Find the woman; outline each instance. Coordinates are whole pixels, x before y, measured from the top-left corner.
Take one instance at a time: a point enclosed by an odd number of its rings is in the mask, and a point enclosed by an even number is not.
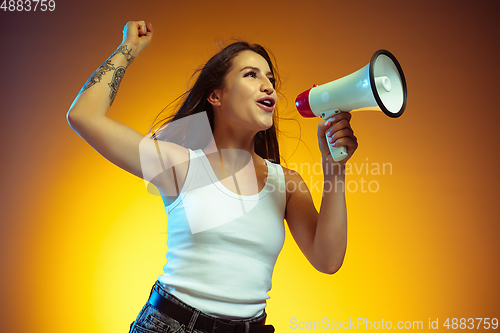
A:
[[[205,64],[192,88],[186,93],[182,104],[174,117],[161,126],[159,130],[146,137],[130,128],[107,117],[106,113],[113,102],[126,69],[150,42],[153,34],[152,25],[140,20],[125,25],[122,43],[112,55],[88,80],[73,103],[67,115],[71,127],[101,154],[116,165],[154,184],[164,198],[168,219],[168,250],[165,271],[152,288],[149,300],[131,326],[130,332],[274,332],[274,327],[265,324],[265,307],[275,261],[284,242],[284,218],[299,247],[311,264],[320,272],[333,274],[341,267],[345,253],[347,237],[347,217],[344,190],[345,163],[357,149],[357,141],[350,126],[350,113],[342,113],[318,125],[318,137],[325,180],[324,192],[320,212],[315,209],[310,193],[300,175],[279,165],[279,151],[276,138],[276,71],[264,47],[240,42],[231,44],[212,58]],[[208,121],[211,136],[194,144],[184,144],[186,138],[200,130],[189,127],[192,119]],[[347,147],[348,157],[340,162],[334,162],[328,149],[325,132],[329,141]],[[169,133],[169,125],[182,124],[175,127]],[[155,169],[159,164],[164,173]]]

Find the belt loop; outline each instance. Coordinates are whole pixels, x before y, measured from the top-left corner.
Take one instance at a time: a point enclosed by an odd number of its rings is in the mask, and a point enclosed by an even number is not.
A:
[[[189,323],[187,329],[186,333],[192,333],[193,330],[198,317],[201,311],[196,309],[194,310]]]
[[[154,288],[155,290],[156,283],[152,286],[149,297],[148,296],[148,300],[151,296],[151,293],[152,295]]]
[[[216,332],[218,319],[216,318],[214,318],[213,321],[212,328],[210,332],[210,333],[214,333]]]
[[[237,333],[249,333],[249,328],[250,324],[248,322],[238,321],[236,324],[235,330],[232,332]]]

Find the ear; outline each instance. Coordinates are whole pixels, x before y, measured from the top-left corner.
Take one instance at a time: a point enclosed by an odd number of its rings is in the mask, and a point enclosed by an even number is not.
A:
[[[208,96],[207,101],[214,106],[220,106],[221,104],[220,99],[220,95],[218,90],[215,90]]]

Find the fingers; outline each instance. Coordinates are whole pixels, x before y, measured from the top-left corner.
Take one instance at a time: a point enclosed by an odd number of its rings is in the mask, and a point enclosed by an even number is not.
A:
[[[153,34],[153,27],[152,23],[148,23],[146,26],[147,30],[147,35],[150,36]]]
[[[328,143],[332,144],[337,147],[343,146],[347,146],[350,148],[357,148],[357,140],[351,127],[350,122],[352,115],[347,112],[343,112],[335,116],[320,124],[318,132],[318,135],[324,137],[326,132],[326,139]]]
[[[348,137],[355,138],[353,132],[354,131],[350,128],[344,128],[342,129],[330,134],[327,133],[327,139],[328,143],[333,143],[339,139],[341,138]]]
[[[318,131],[318,135],[325,135],[325,131],[330,136],[337,131],[350,126],[350,122],[352,115],[347,112],[343,112],[339,114],[320,124]]]
[[[319,129],[318,134],[325,132],[330,129],[331,125],[333,125],[343,120],[345,120],[348,124],[351,120],[352,115],[348,112],[342,112],[338,114],[329,119],[322,123],[322,125]],[[346,124],[345,121],[344,124]]]
[[[350,153],[354,152],[358,147],[357,137],[352,137],[348,136],[350,137],[344,137],[337,139],[333,145],[335,147],[340,147],[344,146],[347,147],[347,151],[349,155]]]
[[[345,119],[342,119],[332,124],[326,132],[327,137],[331,137],[335,136],[340,137],[344,135],[340,135],[342,131],[342,130],[346,129],[350,130],[351,133],[352,131],[349,121]],[[342,132],[345,133],[345,132],[346,131]]]
[[[132,36],[137,36],[139,37],[147,34],[147,29],[145,21],[128,21],[126,25],[126,32]]]
[[[147,29],[145,21],[139,21],[138,24],[138,34],[139,36],[143,36],[147,34]]]
[[[151,23],[146,24],[146,22],[144,21],[130,21],[125,25],[124,32],[124,33],[128,35],[130,37],[137,37],[148,36],[152,35],[153,28]]]
[[[134,51],[133,52],[135,57],[147,47],[151,41],[153,32],[153,28],[151,23],[146,24],[146,21],[129,21],[125,26],[123,33],[123,37],[122,44],[129,43],[133,46]]]

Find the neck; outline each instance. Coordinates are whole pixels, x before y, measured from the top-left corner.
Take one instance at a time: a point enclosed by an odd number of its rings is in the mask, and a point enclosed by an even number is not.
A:
[[[231,128],[223,128],[219,126],[214,131],[212,140],[210,142],[204,149],[205,154],[213,154],[217,153],[221,155],[220,151],[224,149],[223,158],[225,163],[237,165],[243,162],[242,159],[242,155],[251,156],[255,163],[257,162],[258,164],[264,163],[263,159],[255,153],[254,144],[254,138],[256,133],[251,132],[247,130],[236,131]],[[243,151],[248,152],[249,155],[243,154]],[[243,160],[247,160],[244,157]]]

